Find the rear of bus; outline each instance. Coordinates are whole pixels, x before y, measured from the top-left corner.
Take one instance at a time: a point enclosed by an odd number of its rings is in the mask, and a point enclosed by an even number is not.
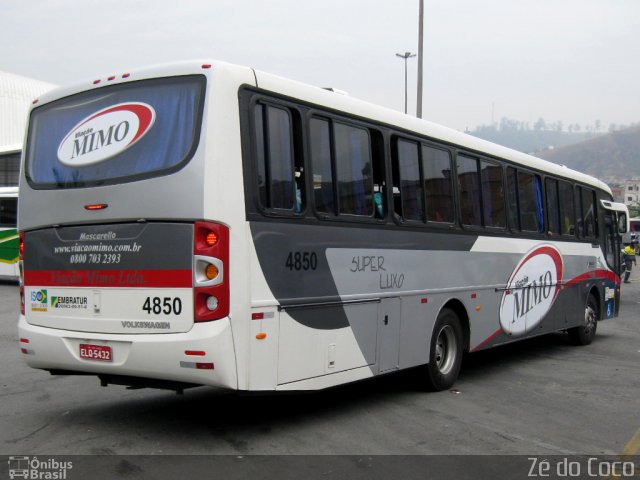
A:
[[[243,201],[224,201],[224,186],[237,184],[241,196],[242,184],[237,92],[239,84],[253,80],[250,69],[199,63],[188,63],[114,75],[48,93],[31,107],[20,185],[19,223],[22,277],[19,331],[21,352],[29,365],[56,373],[96,374],[106,383],[176,387],[195,384],[237,388],[236,363],[230,317],[231,242],[242,243],[232,222],[244,221]]]

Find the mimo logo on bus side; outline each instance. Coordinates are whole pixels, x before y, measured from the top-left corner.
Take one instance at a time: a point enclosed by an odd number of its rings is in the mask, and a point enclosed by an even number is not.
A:
[[[155,110],[148,104],[137,102],[130,102],[110,106],[92,114],[82,120],[69,131],[58,147],[58,159],[62,164],[72,167],[78,167],[90,165],[104,161],[128,149],[143,137],[153,126],[155,119]]]
[[[529,332],[539,324],[552,306],[559,292],[563,276],[563,265],[561,253],[553,245],[541,245],[528,252],[520,261],[511,275],[503,295],[500,308],[500,323],[504,332],[512,336],[520,336]]]

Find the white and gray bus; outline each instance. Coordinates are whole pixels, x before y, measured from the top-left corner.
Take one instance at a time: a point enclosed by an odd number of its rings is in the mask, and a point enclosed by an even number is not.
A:
[[[18,341],[28,365],[57,374],[95,374],[104,383],[173,388],[207,385],[247,391],[316,390],[414,367],[434,389],[448,389],[457,378],[463,354],[550,332],[567,331],[573,343],[589,344],[595,336],[598,321],[618,315],[620,234],[628,227],[626,208],[613,202],[610,188],[590,176],[421,120],[339,94],[244,67],[214,62],[186,62],[104,77],[46,93],[31,108],[20,185],[19,225],[24,279]]]
[[[18,251],[19,243],[17,229],[17,217],[18,185],[21,149],[21,145],[0,146],[0,279],[6,280],[17,281],[19,277],[18,264]]]

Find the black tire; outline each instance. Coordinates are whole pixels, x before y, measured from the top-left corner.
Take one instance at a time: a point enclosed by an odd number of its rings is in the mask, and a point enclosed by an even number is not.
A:
[[[463,354],[463,338],[461,324],[457,314],[452,310],[445,307],[440,313],[436,321],[430,344],[429,362],[426,367],[428,384],[431,390],[440,391],[448,389],[456,382],[461,367]]]
[[[600,314],[597,301],[593,294],[589,294],[585,307],[584,317],[584,321],[583,325],[569,329],[568,332],[571,343],[575,345],[587,345],[591,344],[596,334],[598,321],[600,318]]]

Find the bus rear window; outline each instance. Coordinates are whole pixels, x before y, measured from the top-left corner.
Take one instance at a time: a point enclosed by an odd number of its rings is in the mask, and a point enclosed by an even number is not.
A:
[[[198,143],[204,100],[205,76],[194,75],[148,80],[114,85],[70,96],[32,110],[26,152],[26,177],[32,187],[45,189],[74,188],[121,183],[168,174],[180,169],[191,159]]]

